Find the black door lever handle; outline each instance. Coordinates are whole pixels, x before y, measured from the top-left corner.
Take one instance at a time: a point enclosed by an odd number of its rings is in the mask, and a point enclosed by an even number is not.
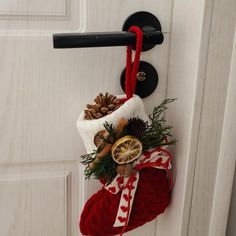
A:
[[[164,36],[161,30],[161,25],[158,19],[152,14],[148,12],[137,12],[129,17],[125,22],[123,28],[121,32],[103,32],[81,33],[76,33],[54,34],[53,37],[53,42],[54,48],[72,48],[95,47],[122,46],[131,45],[135,45],[136,39],[136,35],[132,32],[127,32],[131,25],[135,25],[141,28],[143,32],[143,51],[149,50],[158,44],[162,44],[164,40]]]
[[[135,33],[122,31],[120,32],[102,32],[96,33],[98,32],[90,33],[74,33],[58,34],[54,34],[53,37],[54,48],[73,48],[94,47],[99,47],[118,46],[122,46],[131,45],[135,44],[136,38],[136,37]],[[143,32],[143,43],[146,44],[160,44],[163,42],[164,38],[163,33],[159,31],[151,31],[147,32]]]

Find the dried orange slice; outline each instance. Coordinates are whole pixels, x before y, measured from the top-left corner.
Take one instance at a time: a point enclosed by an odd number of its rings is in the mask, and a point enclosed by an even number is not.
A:
[[[112,147],[111,153],[112,151],[112,157],[115,162],[119,164],[124,164],[129,163],[137,159],[142,153],[142,144],[140,140],[133,136],[127,135],[117,140]]]

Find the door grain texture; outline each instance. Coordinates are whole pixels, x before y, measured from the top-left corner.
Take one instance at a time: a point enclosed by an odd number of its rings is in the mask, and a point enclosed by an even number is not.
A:
[[[115,31],[120,31],[126,18],[136,11],[149,11],[157,16],[161,23],[165,39],[163,44],[142,54],[142,59],[150,63],[158,70],[159,76],[158,88],[150,97],[143,99],[148,113],[165,98],[178,98],[177,102],[171,105],[166,114],[167,121],[174,126],[174,136],[180,141],[172,150],[176,160],[177,176],[170,206],[162,216],[138,229],[126,234],[130,236],[200,236],[208,236],[208,228],[211,217],[209,211],[213,209],[214,204],[208,204],[213,198],[208,196],[202,202],[200,194],[209,186],[201,182],[206,173],[201,171],[202,161],[201,156],[206,154],[199,151],[198,146],[205,144],[199,142],[199,132],[204,141],[209,135],[202,127],[209,112],[212,117],[217,109],[215,105],[208,113],[206,108],[216,95],[211,89],[211,81],[205,79],[206,71],[212,72],[218,64],[213,62],[208,70],[208,55],[214,56],[214,43],[218,43],[210,29],[217,26],[218,20],[222,15],[220,9],[230,12],[232,17],[235,4],[232,0],[227,0],[224,7],[216,0],[128,0],[124,1],[96,0],[54,0],[48,1],[2,0],[0,4],[0,209],[0,236],[80,236],[77,226],[80,213],[85,202],[100,186],[94,181],[84,181],[83,168],[79,162],[79,157],[86,151],[76,129],[76,120],[83,107],[99,93],[108,91],[114,94],[123,94],[118,81],[125,64],[125,47],[54,50],[52,43],[52,34],[66,32]],[[216,97],[222,112],[226,103],[227,87],[217,76],[215,91],[222,85],[225,98]],[[217,165],[214,165],[212,170],[208,176],[212,184],[216,178]],[[219,124],[221,129],[224,116],[214,120],[213,127],[209,127],[209,132]],[[232,48],[233,39],[229,39],[230,44],[226,44],[226,38],[221,37],[228,53]],[[209,142],[210,151],[214,149],[214,145],[221,141],[217,137]],[[202,215],[197,206],[207,206],[207,213]],[[197,228],[202,221],[207,222],[203,227],[200,234]],[[229,76],[229,69],[226,64],[224,72]],[[210,165],[213,160],[212,155],[206,165]],[[225,31],[233,30],[233,23]],[[211,21],[215,11],[215,20]],[[209,191],[214,188],[210,186]]]

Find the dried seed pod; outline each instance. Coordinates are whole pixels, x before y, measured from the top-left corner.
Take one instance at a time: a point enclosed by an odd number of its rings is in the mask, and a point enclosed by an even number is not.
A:
[[[108,132],[106,130],[102,130],[100,131],[95,135],[94,139],[94,143],[96,147],[99,147],[103,142],[102,138],[106,138],[108,136]]]

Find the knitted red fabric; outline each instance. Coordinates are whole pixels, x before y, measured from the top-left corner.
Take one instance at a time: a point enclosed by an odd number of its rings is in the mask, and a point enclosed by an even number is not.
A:
[[[140,177],[130,217],[129,222],[125,230],[125,232],[129,231],[146,223],[154,219],[166,209],[170,202],[170,198],[169,183],[165,171],[160,169],[150,168],[146,168],[140,171]],[[122,231],[123,227],[113,227],[115,220],[120,200],[120,194],[112,194],[105,189],[102,188],[88,200],[81,215],[80,222],[80,230],[83,235],[96,236],[110,236],[120,234]]]

